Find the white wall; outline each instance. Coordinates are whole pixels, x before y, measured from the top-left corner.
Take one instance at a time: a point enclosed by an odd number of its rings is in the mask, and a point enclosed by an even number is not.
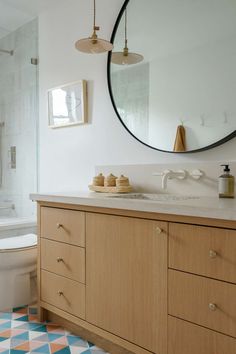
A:
[[[107,86],[106,71],[107,55],[88,55],[77,52],[74,48],[74,43],[78,38],[90,35],[92,18],[91,1],[77,0],[58,0],[58,6],[52,10],[40,15],[39,20],[40,94],[40,146],[39,150],[40,168],[40,191],[85,190],[93,175],[95,165],[138,164],[152,164],[177,162],[179,163],[199,161],[230,161],[235,160],[236,143],[235,139],[215,149],[200,153],[181,155],[162,153],[151,149],[136,141],[123,127],[116,116],[111,103]],[[47,126],[47,99],[46,92],[49,88],[78,79],[88,80],[89,94],[89,110],[90,124],[78,127],[50,130]],[[100,0],[96,2],[98,8],[97,23],[102,26],[101,31],[102,36],[109,38],[111,34],[117,15],[123,3],[123,0]]]
[[[222,139],[236,129],[236,117],[235,98],[234,93],[236,89],[235,55],[236,51],[236,36],[234,35],[215,42],[205,43],[200,46],[186,50],[176,54],[172,54],[163,58],[157,58],[150,62],[150,100],[149,131],[150,145],[159,147],[160,149],[171,151],[173,149],[177,128],[181,123],[182,119],[186,132],[186,143],[188,151],[212,144],[217,141]],[[227,67],[222,67],[223,63],[227,63]]]

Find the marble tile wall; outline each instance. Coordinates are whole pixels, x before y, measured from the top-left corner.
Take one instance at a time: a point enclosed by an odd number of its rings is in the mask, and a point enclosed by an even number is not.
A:
[[[33,20],[0,40],[0,48],[15,51],[12,56],[0,53],[0,122],[4,124],[0,129],[0,159],[1,163],[0,178],[0,201],[13,201],[16,207],[16,213],[20,216],[32,216],[35,212],[35,207],[29,199],[29,193],[37,190],[37,128],[38,106],[38,67],[31,64],[31,58],[38,58],[38,25],[37,20]],[[16,168],[11,168],[11,161],[10,150],[11,146],[16,146]]]

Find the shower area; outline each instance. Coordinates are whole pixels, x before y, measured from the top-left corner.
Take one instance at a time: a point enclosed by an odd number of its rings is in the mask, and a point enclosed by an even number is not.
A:
[[[35,206],[29,199],[29,194],[37,190],[37,139],[38,105],[38,26],[37,19],[34,19],[19,28],[0,37],[0,239],[4,230],[4,237],[12,225],[16,225],[15,229],[21,229],[20,233],[24,232],[26,227],[34,227],[35,221]]]

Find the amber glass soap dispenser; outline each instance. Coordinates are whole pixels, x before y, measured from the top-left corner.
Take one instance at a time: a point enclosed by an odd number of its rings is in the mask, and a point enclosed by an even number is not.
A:
[[[222,198],[234,198],[234,182],[235,184],[234,176],[231,175],[229,165],[222,165],[220,166],[224,166],[224,172],[219,178],[219,197]]]

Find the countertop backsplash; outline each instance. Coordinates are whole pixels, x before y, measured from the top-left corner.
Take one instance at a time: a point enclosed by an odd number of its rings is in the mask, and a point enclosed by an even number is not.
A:
[[[236,162],[224,161],[220,161],[218,162],[209,162],[187,163],[158,164],[136,165],[121,165],[99,166],[95,166],[95,174],[102,173],[106,176],[112,173],[117,176],[122,174],[128,176],[130,180],[130,184],[134,187],[134,192],[184,194],[188,195],[211,196],[218,196],[218,178],[222,173],[223,169],[220,165],[224,163],[230,163],[231,174],[236,177]],[[168,179],[167,184],[167,189],[162,189],[162,176],[153,176],[153,173],[162,172],[169,169],[175,171],[184,170],[187,172],[187,176],[184,180],[174,179]],[[195,170],[200,170],[203,172],[203,176],[198,180],[191,177],[191,173]]]

